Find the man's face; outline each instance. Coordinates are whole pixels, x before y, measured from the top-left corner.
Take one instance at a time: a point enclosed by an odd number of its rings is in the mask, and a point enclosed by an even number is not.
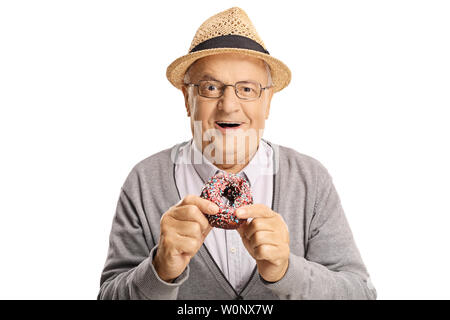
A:
[[[208,152],[204,149],[209,145],[213,145],[209,153],[217,161],[212,162],[220,163],[219,159],[226,163],[240,163],[247,162],[249,156],[252,156],[258,147],[269,112],[271,99],[273,94],[273,88],[262,90],[260,97],[252,101],[243,100],[237,97],[233,87],[226,87],[221,98],[207,98],[199,95],[196,87],[183,87],[182,89],[185,99],[185,103],[188,115],[191,119],[191,129],[198,147],[200,148],[199,144],[198,135],[202,137],[201,149],[206,155]],[[241,54],[226,53],[204,57],[198,60],[193,64],[188,73],[189,83],[198,84],[198,80],[205,80],[216,79],[225,84],[234,84],[239,81],[251,81],[259,83],[265,88],[268,84],[268,73],[262,60]],[[242,124],[236,129],[223,129],[216,122],[236,122]],[[243,147],[240,143],[244,140],[247,145]],[[201,126],[201,133],[197,132]],[[249,140],[257,140],[255,143]]]

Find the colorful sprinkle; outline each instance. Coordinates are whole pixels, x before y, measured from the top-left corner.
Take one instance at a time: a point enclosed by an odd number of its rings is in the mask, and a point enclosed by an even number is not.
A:
[[[204,185],[200,196],[213,202],[219,207],[219,213],[216,215],[209,215],[205,214],[210,224],[214,227],[226,229],[235,229],[239,227],[239,225],[246,221],[246,219],[238,219],[235,215],[236,209],[242,206],[253,204],[253,199],[248,182],[243,178],[235,174],[221,171],[209,179]],[[224,197],[228,200],[229,204],[225,203],[223,197]]]

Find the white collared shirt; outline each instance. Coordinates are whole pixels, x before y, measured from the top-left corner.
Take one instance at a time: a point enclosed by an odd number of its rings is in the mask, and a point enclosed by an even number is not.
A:
[[[247,251],[243,244],[239,234],[236,230],[228,230],[217,228],[213,228],[206,238],[204,243],[216,263],[224,275],[237,292],[240,292],[249,279],[256,264],[254,260]],[[181,198],[189,194],[200,195],[204,184],[215,174],[221,170],[204,157],[191,138],[190,142],[180,148],[178,157],[182,161],[177,161],[175,171],[175,178],[177,187]],[[250,161],[245,168],[241,170],[238,174],[249,182],[254,203],[261,203],[271,208],[272,204],[273,190],[273,150],[264,140],[260,139],[259,147]]]

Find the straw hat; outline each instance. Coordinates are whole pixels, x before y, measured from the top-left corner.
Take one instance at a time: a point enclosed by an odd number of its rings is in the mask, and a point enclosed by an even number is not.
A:
[[[284,63],[270,55],[263,42],[257,33],[255,28],[246,13],[240,7],[234,7],[217,14],[209,18],[200,26],[195,35],[187,54],[173,61],[168,67],[166,73],[167,78],[176,88],[181,89],[185,73],[191,64],[200,58],[211,55],[230,52],[240,53],[262,59],[270,66],[274,89],[274,92],[280,91],[288,85],[291,79],[291,73],[288,67]]]

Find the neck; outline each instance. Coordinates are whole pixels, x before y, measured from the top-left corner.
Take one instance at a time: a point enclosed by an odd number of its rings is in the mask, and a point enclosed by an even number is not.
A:
[[[215,166],[221,170],[226,172],[235,174],[240,172],[242,169],[246,167],[249,162],[248,160],[243,164],[218,164],[214,163]]]

